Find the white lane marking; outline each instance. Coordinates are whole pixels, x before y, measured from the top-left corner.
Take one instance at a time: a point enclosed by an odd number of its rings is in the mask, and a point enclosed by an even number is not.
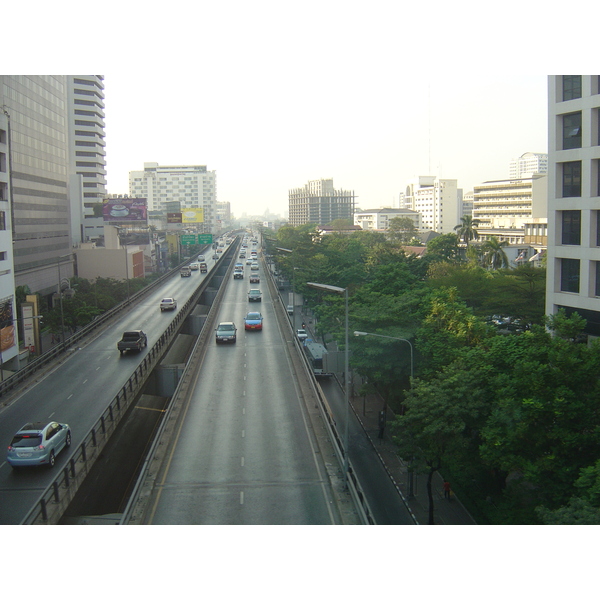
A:
[[[245,465],[245,458],[243,457],[241,457],[241,466],[244,467]]]
[[[87,379],[83,381],[82,384],[83,384],[87,383],[88,379]]]
[[[242,430],[242,438],[245,438],[245,430]]]
[[[240,492],[240,505],[243,505],[244,503],[244,492],[242,492],[244,491]]]

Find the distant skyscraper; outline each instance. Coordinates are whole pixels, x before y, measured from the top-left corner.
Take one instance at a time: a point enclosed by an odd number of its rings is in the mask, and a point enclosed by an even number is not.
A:
[[[534,174],[548,172],[548,154],[535,153],[527,152],[517,159],[511,160],[509,168],[509,179],[518,179],[530,177]]]
[[[584,332],[596,337],[600,336],[600,100],[600,75],[559,75],[549,77],[549,125],[548,245],[546,299],[546,314],[555,314],[562,307],[568,313],[577,312],[588,321]]]
[[[293,227],[309,223],[320,225],[326,225],[337,219],[346,219],[353,223],[355,202],[355,196],[353,191],[341,190],[335,190],[333,186],[333,179],[311,180],[301,188],[289,189],[289,222]]]
[[[166,215],[167,201],[179,201],[182,211],[188,208],[202,208],[204,215],[204,228],[208,233],[219,230],[217,219],[217,193],[216,172],[207,170],[207,166],[193,165],[161,166],[154,162],[144,163],[144,171],[129,171],[129,192],[132,197],[146,198],[148,202],[148,211],[153,212],[162,212]]]

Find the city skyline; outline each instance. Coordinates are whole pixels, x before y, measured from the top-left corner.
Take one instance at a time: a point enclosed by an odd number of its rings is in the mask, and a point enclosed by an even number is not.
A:
[[[376,0],[367,7],[332,1],[303,3],[302,11],[270,0],[255,3],[201,4],[194,11],[186,4],[174,2],[168,11],[137,11],[134,5],[105,8],[103,42],[74,53],[70,39],[72,22],[96,19],[94,8],[64,2],[73,9],[70,20],[45,12],[27,18],[30,43],[27,55],[11,56],[10,73],[98,73],[104,75],[107,189],[110,194],[128,194],[128,175],[150,161],[165,165],[203,165],[217,173],[217,201],[230,202],[234,215],[288,212],[288,191],[313,180],[333,178],[335,188],[354,191],[360,209],[395,205],[407,182],[425,174],[456,180],[465,193],[487,180],[507,178],[510,161],[527,152],[547,153],[547,87],[549,74],[593,71],[581,63],[595,56],[593,20],[585,20],[578,35],[577,47],[547,43],[549,38],[562,27],[561,17],[534,4],[508,2],[491,19],[484,19],[479,5],[464,0],[451,6],[435,2],[425,6],[404,6],[382,0]],[[23,19],[23,8],[7,7],[6,18]],[[17,29],[7,30],[7,43],[20,44]],[[56,35],[51,48],[42,42],[50,28]]]

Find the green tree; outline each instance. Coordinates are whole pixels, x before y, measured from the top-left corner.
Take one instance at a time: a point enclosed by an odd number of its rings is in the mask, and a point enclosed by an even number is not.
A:
[[[408,244],[412,238],[416,236],[417,230],[412,219],[409,217],[395,217],[389,220],[388,234],[390,238],[402,244]]]
[[[586,325],[586,320],[577,313],[575,311],[572,315],[568,316],[564,308],[560,308],[556,314],[547,316],[546,321],[547,327],[559,337],[566,340],[575,341],[583,331]]]
[[[493,236],[482,244],[482,249],[484,265],[485,266],[492,269],[505,268],[509,266],[509,262],[506,254],[503,248],[509,245],[507,241],[500,242],[497,237]]]
[[[459,241],[457,234],[449,233],[432,238],[427,244],[427,253],[430,257],[434,257],[438,260],[443,260],[451,262],[460,262],[460,251],[458,243]]]
[[[461,219],[461,223],[453,228],[457,233],[460,239],[465,242],[468,248],[471,240],[477,240],[479,236],[477,229],[479,222],[477,219],[473,219],[471,215],[464,215]]]

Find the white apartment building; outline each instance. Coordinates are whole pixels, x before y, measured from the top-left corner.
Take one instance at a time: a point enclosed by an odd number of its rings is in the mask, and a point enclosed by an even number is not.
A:
[[[549,125],[548,246],[546,308],[547,314],[555,314],[562,306],[568,313],[577,312],[587,320],[585,332],[591,336],[600,337],[600,75],[558,75],[549,77]]]
[[[207,166],[195,165],[189,165],[161,166],[155,162],[144,163],[144,171],[129,171],[129,193],[131,197],[146,198],[148,202],[148,213],[159,212],[166,214],[167,202],[176,201],[180,203],[182,212],[186,209],[203,209],[204,217],[204,223],[201,229],[208,233],[219,230],[217,222],[217,193],[216,172],[207,170]]]
[[[535,173],[548,173],[548,154],[527,152],[516,159],[512,159],[509,166],[509,179],[516,179],[532,177]]]
[[[489,181],[474,187],[473,202],[473,219],[478,221],[477,229],[480,241],[486,241],[495,236],[500,241],[506,241],[511,245],[524,244],[525,236],[525,224],[531,222],[532,218],[545,218],[547,213],[547,194],[548,180],[547,175],[537,174],[527,178]]]
[[[421,216],[418,212],[408,209],[382,208],[359,211],[354,214],[354,224],[360,226],[363,230],[384,231],[389,229],[389,223],[391,219],[398,217],[408,217],[412,219],[414,226],[417,230],[421,230]]]
[[[439,179],[435,176],[421,176],[415,181],[409,182],[404,193],[400,195],[399,204],[400,208],[407,208],[420,213],[421,217],[421,228],[443,234],[454,232],[454,227],[459,224],[462,213],[462,189],[458,188],[457,179]]]

